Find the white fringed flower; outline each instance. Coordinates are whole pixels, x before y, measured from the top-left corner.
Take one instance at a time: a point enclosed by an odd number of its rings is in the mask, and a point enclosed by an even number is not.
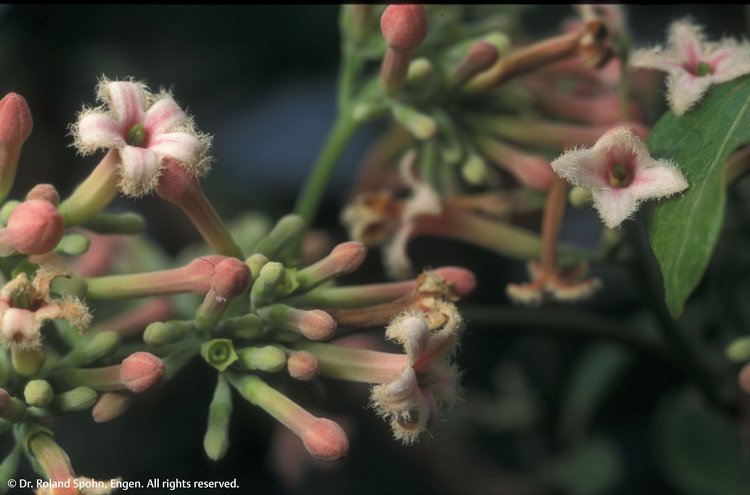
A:
[[[208,156],[211,140],[209,136],[197,132],[190,117],[182,110],[168,93],[152,94],[143,83],[128,81],[113,81],[103,78],[97,88],[97,99],[103,103],[101,107],[82,110],[72,129],[75,140],[75,145],[82,154],[87,155],[101,149],[118,149],[120,161],[119,168],[120,179],[119,186],[123,193],[129,196],[138,197],[151,192],[156,186],[164,158],[170,158],[175,160],[197,177],[205,175],[211,162]]]
[[[651,157],[645,144],[629,128],[619,127],[606,132],[591,149],[575,149],[565,152],[551,163],[553,170],[571,183],[590,191],[596,208],[605,225],[610,228],[618,227],[623,221],[635,213],[642,201],[671,195],[683,191],[689,185],[673,161],[664,159],[658,160]]]
[[[669,73],[667,81],[668,101],[675,114],[679,116],[684,114],[698,102],[711,85],[725,82],[750,73],[750,44],[746,41],[739,42],[730,38],[717,42],[706,42],[702,28],[685,19],[673,22],[669,29],[669,47],[665,49],[661,46],[637,51],[632,55],[631,66],[659,70]]]

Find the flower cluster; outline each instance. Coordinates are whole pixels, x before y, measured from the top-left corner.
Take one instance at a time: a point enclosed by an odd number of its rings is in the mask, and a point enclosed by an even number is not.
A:
[[[351,237],[368,245],[383,245],[384,262],[392,277],[409,277],[413,268],[407,252],[408,241],[420,235],[447,237],[479,245],[506,256],[530,260],[531,284],[510,284],[505,292],[514,302],[539,305],[546,297],[562,301],[576,301],[592,295],[602,284],[596,279],[586,279],[585,255],[557,242],[567,198],[567,184],[556,181],[556,175],[589,192],[606,227],[613,228],[632,215],[643,200],[672,195],[688,187],[676,164],[651,158],[643,141],[648,132],[641,111],[621,85],[628,55],[623,40],[627,33],[624,16],[618,7],[582,5],[578,8],[579,18],[568,21],[562,34],[526,45],[516,45],[500,30],[486,29],[492,24],[481,7],[471,7],[439,21],[430,8],[417,5],[393,5],[382,11],[380,27],[387,46],[377,84],[364,85],[353,109],[354,119],[369,120],[390,116],[393,125],[366,155],[352,199],[341,215]],[[471,23],[466,18],[483,19],[484,35],[470,34],[447,47],[428,35],[430,22],[440,22],[440,29]],[[541,236],[521,225],[543,208]],[[558,250],[566,254],[567,263],[576,263],[576,268],[568,271],[558,264]],[[367,47],[366,38],[351,41]]]
[[[228,448],[233,389],[298,435],[307,451],[317,459],[334,460],[348,453],[348,435],[335,421],[315,416],[266,381],[291,380],[310,381],[326,375],[327,362],[308,345],[330,346],[324,356],[345,360],[349,349],[318,343],[358,329],[389,326],[385,336],[404,342],[409,356],[397,374],[412,370],[416,377],[413,401],[405,397],[395,410],[378,408],[379,414],[394,415],[393,423],[411,428],[410,443],[438,414],[436,403],[457,397],[458,376],[447,357],[455,345],[461,320],[451,301],[472,291],[475,281],[471,272],[455,267],[440,268],[408,282],[336,287],[333,280],[357,270],[368,252],[360,242],[345,242],[333,247],[327,255],[301,261],[307,228],[303,219],[293,214],[282,218],[271,228],[253,222],[227,227],[200,189],[199,178],[208,171],[210,138],[196,131],[192,121],[165,91],[154,96],[142,82],[101,80],[96,91],[103,107],[83,110],[72,128],[76,146],[85,154],[107,149],[106,156],[70,196],[61,200],[54,187],[44,183],[33,188],[23,201],[8,201],[0,213],[0,252],[8,262],[0,265],[5,281],[0,290],[0,358],[14,373],[0,384],[0,417],[50,481],[51,493],[62,493],[72,480],[90,480],[75,475],[68,456],[45,425],[47,416],[88,409],[96,423],[112,421],[124,413],[139,395],[155,389],[198,356],[219,374],[203,444],[210,459],[221,459]],[[144,230],[146,220],[132,213],[111,214],[103,211],[119,191],[136,198],[152,191],[184,210],[206,242],[176,267],[136,235]],[[31,113],[22,97],[11,93],[0,104],[2,129],[6,136],[0,169],[4,188],[11,186],[21,146],[30,133]],[[402,313],[420,319],[423,335],[398,336]],[[406,338],[425,340],[425,347],[413,348]],[[383,404],[396,392],[377,391]],[[92,482],[103,494],[112,488]],[[120,300],[119,311],[106,310]],[[121,347],[123,340],[143,339]],[[135,306],[126,301],[146,299]]]

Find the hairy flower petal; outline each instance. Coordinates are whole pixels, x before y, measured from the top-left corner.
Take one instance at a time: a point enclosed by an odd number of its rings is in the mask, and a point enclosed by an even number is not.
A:
[[[170,97],[166,97],[155,102],[146,112],[144,119],[144,125],[152,135],[156,135],[165,133],[177,127],[189,122],[189,118],[174,100]]]
[[[665,48],[658,46],[652,49],[635,51],[630,62],[633,67],[647,68],[665,71],[669,74],[667,81],[667,98],[671,108],[676,115],[682,115],[692,108],[702,97],[711,85],[728,81],[743,75],[750,73],[750,44],[727,38],[719,42],[706,42],[702,28],[687,20],[679,20],[672,23],[669,29],[669,47]]]
[[[121,161],[121,186],[125,195],[136,196],[140,196],[148,192],[154,187],[157,180],[160,169],[160,160],[154,151],[147,149],[130,146],[126,146],[120,151]]]
[[[77,135],[79,147],[88,152],[92,152],[97,149],[104,148],[120,147],[125,145],[122,126],[108,114],[99,112],[89,112],[81,116],[77,126]]]
[[[118,122],[123,125],[126,129],[143,120],[144,109],[147,101],[147,92],[142,84],[135,83],[128,81],[110,81],[104,80],[100,85],[100,95],[108,104]]]
[[[204,148],[200,140],[194,136],[190,134],[182,132],[174,132],[159,135],[153,138],[150,143],[149,150],[158,155],[165,158],[172,158],[185,165],[192,170],[192,165],[196,165],[199,161]]]
[[[640,201],[672,195],[687,188],[688,184],[674,163],[665,159],[658,160],[651,157],[646,146],[633,131],[625,127],[618,127],[604,134],[591,149],[579,149],[566,152],[552,162],[552,168],[559,175],[575,185],[590,190],[594,205],[607,228],[615,228],[638,209]]]

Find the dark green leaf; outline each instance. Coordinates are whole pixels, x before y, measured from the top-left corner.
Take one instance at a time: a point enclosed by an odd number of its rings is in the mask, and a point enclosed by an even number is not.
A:
[[[667,305],[672,316],[676,318],[682,313],[684,302],[700,281],[713,251],[722,222],[725,202],[724,165],[730,153],[743,144],[750,142],[750,78],[746,77],[714,88],[700,106],[680,118],[668,111],[652,129],[648,144],[652,155],[657,158],[668,158],[677,162],[690,185],[683,195],[660,202],[654,209],[649,228],[650,242],[663,274]]]

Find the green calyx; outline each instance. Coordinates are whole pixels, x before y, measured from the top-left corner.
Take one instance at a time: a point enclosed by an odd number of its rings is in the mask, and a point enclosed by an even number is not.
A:
[[[239,358],[230,339],[214,339],[204,343],[201,347],[201,355],[208,364],[220,371],[224,371]]]

